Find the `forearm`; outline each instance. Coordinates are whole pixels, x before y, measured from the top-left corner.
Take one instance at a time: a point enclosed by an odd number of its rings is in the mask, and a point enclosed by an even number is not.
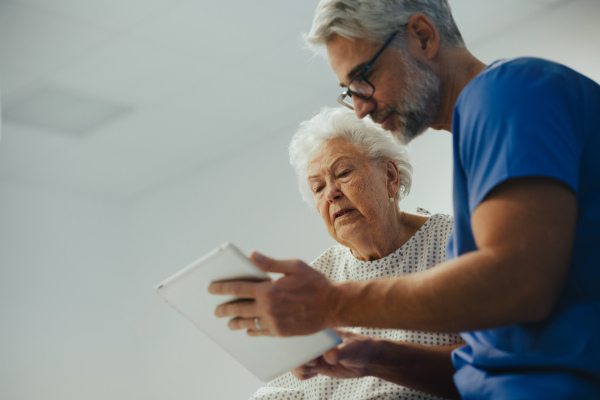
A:
[[[536,279],[527,269],[504,268],[507,261],[482,251],[475,251],[421,273],[403,277],[360,282],[347,282],[336,286],[334,314],[331,319],[331,326],[362,326],[443,332],[454,332],[484,329],[537,319],[537,305],[540,300],[535,289]]]
[[[463,345],[433,347],[401,342],[395,342],[381,339],[378,343],[378,350],[376,354],[368,368],[368,375],[372,376],[416,390],[451,399],[461,399],[453,381],[453,376],[455,369],[451,361],[451,351]]]
[[[336,326],[371,326],[430,331],[468,331],[492,328],[518,323],[541,321],[549,316],[563,289],[569,266],[577,213],[576,196],[562,184],[546,179],[523,179],[505,182],[495,188],[474,212],[471,219],[477,249],[426,271],[398,278],[365,282],[351,282],[337,285],[333,308],[337,314],[332,316],[331,321]]]

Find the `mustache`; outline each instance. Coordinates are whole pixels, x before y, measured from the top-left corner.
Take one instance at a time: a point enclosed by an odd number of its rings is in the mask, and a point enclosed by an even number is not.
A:
[[[397,114],[402,115],[400,111],[397,106],[392,105],[388,105],[383,109],[379,110],[375,110],[370,113],[369,114],[370,118],[375,122],[379,121],[382,118],[393,112]]]

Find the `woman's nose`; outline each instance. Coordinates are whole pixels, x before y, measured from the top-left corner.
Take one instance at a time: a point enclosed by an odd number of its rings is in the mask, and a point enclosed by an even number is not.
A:
[[[342,197],[342,193],[337,186],[338,185],[331,185],[327,188],[326,197],[327,201],[331,203],[341,198]]]
[[[357,96],[353,96],[353,103],[354,109],[356,116],[360,119],[362,119],[368,115],[375,107],[375,102],[372,98],[368,100],[362,99]]]

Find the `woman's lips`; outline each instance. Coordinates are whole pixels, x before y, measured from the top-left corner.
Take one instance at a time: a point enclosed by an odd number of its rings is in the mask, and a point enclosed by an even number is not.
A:
[[[345,218],[355,210],[351,209],[344,209],[334,215],[334,220],[337,221],[337,220]]]

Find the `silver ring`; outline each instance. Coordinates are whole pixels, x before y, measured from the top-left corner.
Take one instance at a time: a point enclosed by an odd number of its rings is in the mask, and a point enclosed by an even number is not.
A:
[[[265,329],[260,325],[259,320],[258,316],[257,318],[256,316],[254,319],[254,324],[257,330],[261,331]]]

